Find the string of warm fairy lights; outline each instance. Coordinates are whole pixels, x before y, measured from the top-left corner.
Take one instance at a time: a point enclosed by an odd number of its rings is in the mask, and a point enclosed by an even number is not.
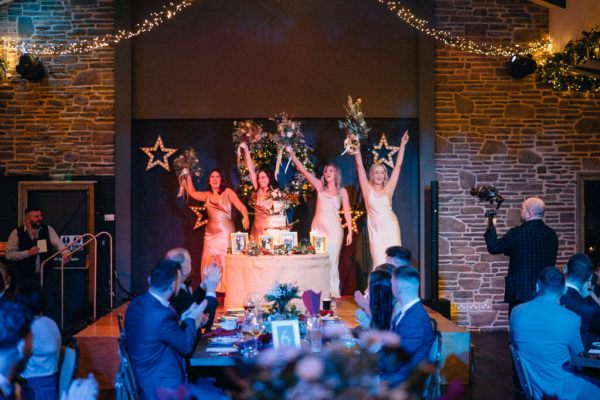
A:
[[[441,41],[446,44],[456,47],[463,51],[490,56],[510,56],[516,54],[523,55],[536,53],[541,50],[549,50],[551,45],[550,39],[541,40],[531,43],[526,47],[522,47],[518,44],[510,46],[497,45],[486,43],[477,43],[461,37],[456,36],[448,32],[431,27],[429,21],[419,18],[408,9],[402,6],[399,1],[378,0],[379,3],[386,5],[389,10],[395,13],[398,17],[411,26],[421,32]]]
[[[120,30],[113,34],[109,34],[89,39],[77,40],[69,44],[35,43],[10,39],[3,39],[1,44],[5,49],[25,53],[30,53],[38,55],[59,55],[89,53],[89,52],[116,44],[123,40],[129,39],[154,29],[161,24],[170,19],[192,4],[194,0],[182,0],[178,3],[171,2],[158,12],[152,12],[149,17],[135,27],[133,31]],[[531,43],[525,48],[518,45],[504,46],[485,43],[477,43],[461,37],[455,36],[448,32],[431,27],[429,21],[417,17],[408,9],[402,6],[399,1],[376,0],[380,3],[385,5],[401,19],[412,27],[449,45],[456,47],[461,50],[483,55],[498,56],[510,56],[516,54],[531,54],[544,49],[549,49],[551,43],[549,39],[541,40]]]
[[[150,13],[148,17],[142,23],[136,24],[133,31],[119,30],[113,34],[108,34],[90,39],[84,39],[75,41],[71,43],[62,43],[58,44],[46,43],[33,43],[11,39],[2,41],[1,45],[7,50],[18,51],[22,53],[30,53],[38,55],[61,55],[86,53],[116,44],[123,40],[130,39],[143,33],[149,32],[168,20],[174,17],[183,10],[191,5],[194,0],[182,0],[178,3],[171,2],[163,6],[161,11]]]

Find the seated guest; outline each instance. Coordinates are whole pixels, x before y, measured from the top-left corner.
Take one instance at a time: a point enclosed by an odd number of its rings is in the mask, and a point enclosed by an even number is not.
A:
[[[16,377],[23,369],[31,351],[31,316],[28,310],[18,304],[8,301],[0,302],[0,400],[11,399],[15,399],[20,390],[14,382]]]
[[[576,375],[573,368],[570,364],[571,357],[576,355],[583,351],[580,333],[581,320],[575,313],[560,306],[559,301],[564,292],[565,282],[563,274],[556,267],[547,267],[541,273],[538,279],[537,286],[538,296],[531,301],[518,305],[514,308],[510,317],[510,332],[512,339],[518,350],[525,370],[528,375],[535,399],[539,399],[546,396],[562,399],[600,399],[600,389],[585,379]]]
[[[600,306],[588,295],[587,286],[591,280],[593,274],[592,263],[588,256],[580,253],[572,256],[567,263],[566,292],[560,299],[560,304],[577,314],[581,319],[581,336],[584,347],[590,347],[593,342],[598,340],[600,335]]]
[[[391,326],[391,321],[394,309],[394,299],[391,288],[391,274],[379,267],[371,273],[369,279],[369,315],[362,309],[356,310],[356,318],[362,328],[369,328],[383,330],[389,330]]]
[[[392,246],[386,249],[386,263],[394,265],[395,267],[406,266],[410,266],[411,251],[406,248],[401,246]]]
[[[406,361],[398,363],[392,366],[386,365],[382,376],[391,386],[395,386],[406,380],[410,374],[421,362],[426,361],[434,339],[434,333],[430,318],[419,297],[419,273],[415,268],[407,266],[401,266],[394,271],[392,279],[392,292],[401,309],[392,322],[391,330],[399,335],[401,339],[401,348],[406,357]]]
[[[0,263],[0,301],[12,300],[14,293],[14,289],[11,284],[12,282],[10,274],[6,265],[1,262]]]
[[[135,378],[141,393],[141,399],[157,399],[156,391],[160,388],[175,389],[186,382],[184,357],[190,355],[195,347],[197,335],[196,331],[201,327],[205,316],[206,300],[199,304],[195,303],[179,317],[170,305],[169,300],[179,287],[179,265],[173,261],[163,260],[151,272],[149,280],[150,288],[147,293],[134,299],[127,309],[125,319],[125,328],[126,344]]]
[[[56,323],[51,319],[42,315],[44,294],[41,287],[37,282],[29,281],[19,287],[15,295],[15,301],[29,310],[34,317],[31,324],[32,342],[32,352],[24,370],[21,375],[26,381],[23,388],[24,397],[39,400],[47,400],[58,399],[58,364],[61,346],[61,333]]]
[[[180,280],[181,282],[170,302],[179,316],[194,303],[201,303],[205,298],[207,301],[207,306],[205,312],[209,315],[208,320],[204,327],[207,332],[212,326],[218,304],[215,291],[221,278],[222,274],[221,268],[215,264],[210,265],[204,270],[204,274],[200,286],[193,292],[190,286],[191,260],[189,252],[183,248],[174,248],[165,254],[165,259],[176,262],[181,266],[180,273],[181,275]]]

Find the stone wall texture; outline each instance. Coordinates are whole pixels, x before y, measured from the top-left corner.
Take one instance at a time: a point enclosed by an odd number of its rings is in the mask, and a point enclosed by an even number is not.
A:
[[[558,265],[564,265],[569,256],[576,252],[576,206],[577,174],[584,171],[600,172],[600,98],[591,96],[558,93],[536,82],[533,75],[520,80],[511,79],[504,68],[508,58],[469,54],[438,43],[435,62],[436,174],[440,184],[440,295],[452,301],[454,320],[473,329],[502,329],[508,326],[507,305],[503,303],[504,281],[508,266],[508,257],[487,254],[483,235],[486,224],[483,214],[487,206],[479,203],[469,195],[469,187],[494,183],[506,200],[498,215],[498,230],[500,237],[511,227],[519,224],[520,203],[528,196],[541,196],[547,204],[546,222],[559,233]],[[437,27],[479,42],[508,43],[526,43],[548,35],[548,10],[526,0],[435,0],[435,22]]]
[[[86,55],[44,56],[39,57],[48,69],[48,77],[38,83],[23,81],[15,71],[14,59],[9,67],[12,77],[7,84],[0,85],[0,173],[46,175],[58,178],[70,175],[114,175],[114,50],[110,48],[95,51]],[[114,5],[112,0],[74,0],[56,1],[34,0],[15,0],[0,7],[0,32],[3,37],[26,39],[36,42],[51,40],[72,40],[112,33],[114,29]],[[14,58],[14,54],[9,54],[4,53],[4,57]]]

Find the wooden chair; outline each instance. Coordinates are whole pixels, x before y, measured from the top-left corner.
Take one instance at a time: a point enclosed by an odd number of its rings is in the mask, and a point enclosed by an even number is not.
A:
[[[119,335],[118,344],[118,352],[120,360],[120,363],[115,382],[116,398],[118,400],[139,400],[139,394],[137,386],[126,347],[125,338],[125,333],[123,325],[123,315],[119,313],[118,318]]]
[[[526,400],[533,400],[533,390],[531,386],[527,372],[524,366],[517,347],[515,343],[511,340],[509,346],[511,353],[515,370],[517,374],[521,389]]]

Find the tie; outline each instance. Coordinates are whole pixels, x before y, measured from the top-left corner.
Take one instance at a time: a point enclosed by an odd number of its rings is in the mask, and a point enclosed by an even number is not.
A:
[[[401,312],[397,312],[399,313],[395,316],[394,317],[392,323],[392,327],[396,327],[400,321],[402,314]]]

